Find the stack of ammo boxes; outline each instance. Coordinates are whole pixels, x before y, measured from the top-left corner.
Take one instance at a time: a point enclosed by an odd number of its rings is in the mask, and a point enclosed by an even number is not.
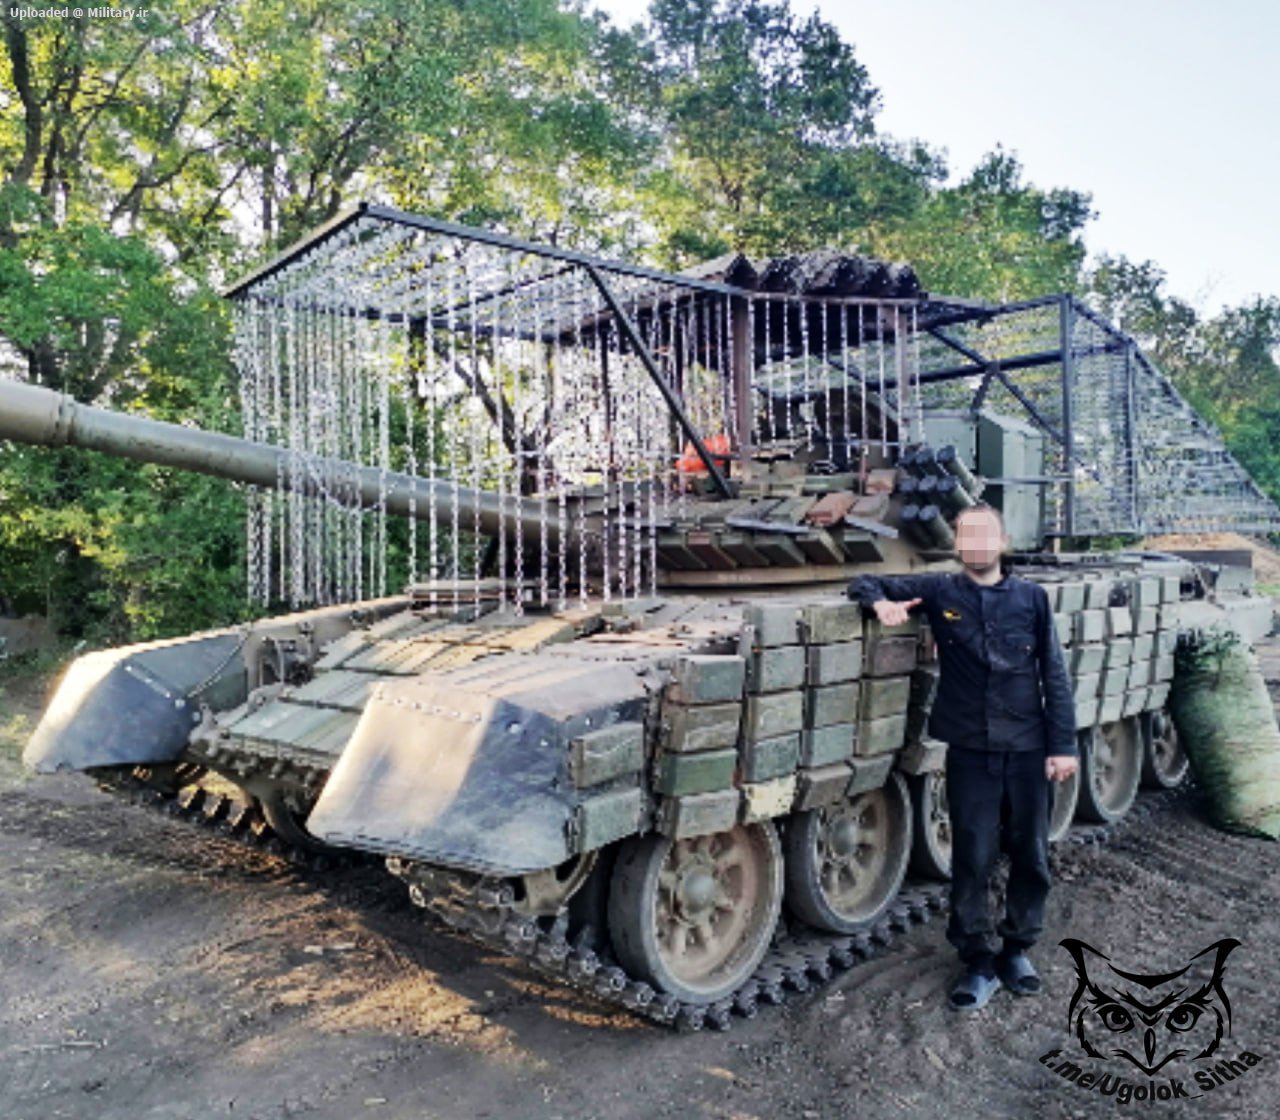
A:
[[[1083,729],[1163,707],[1173,675],[1173,657],[1178,625],[1179,578],[1175,575],[1138,575],[1117,579],[1110,574],[1046,584],[1073,683],[1077,729]]]
[[[739,655],[681,655],[675,663],[674,680],[664,696],[655,778],[663,803],[658,826],[673,837],[693,835],[823,806],[883,784],[904,741],[920,632],[918,621],[885,630],[873,619],[864,620],[858,604],[783,602],[747,605]]]

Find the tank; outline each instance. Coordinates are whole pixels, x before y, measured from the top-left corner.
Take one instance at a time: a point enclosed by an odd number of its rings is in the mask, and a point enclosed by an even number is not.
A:
[[[359,206],[234,287],[246,436],[209,433],[78,404],[38,386],[0,382],[0,439],[71,445],[217,475],[248,487],[251,595],[287,612],[229,629],[85,654],[70,666],[24,754],[35,771],[79,770],[173,812],[324,859],[354,852],[402,879],[413,901],[458,930],[659,1022],[719,1026],[854,959],[913,907],[940,905],[950,861],[942,746],[924,732],[938,671],[927,624],[884,628],[844,594],[857,574],[954,570],[953,518],[978,499],[1000,507],[1013,541],[1010,569],[1046,586],[1073,681],[1082,772],[1055,790],[1052,834],[1123,819],[1142,786],[1173,788],[1188,768],[1166,709],[1179,634],[1216,624],[1255,640],[1272,629],[1272,604],[1203,562],[1165,553],[1077,550],[1098,535],[1196,528],[1278,529],[1278,511],[1132,342],[1068,296],[1000,307],[926,295],[906,267],[828,252],[758,263],[731,256],[684,274],[660,273],[373,206]],[[409,519],[411,562],[424,561],[400,595],[384,595],[387,517]],[[390,433],[407,427],[398,463]]]

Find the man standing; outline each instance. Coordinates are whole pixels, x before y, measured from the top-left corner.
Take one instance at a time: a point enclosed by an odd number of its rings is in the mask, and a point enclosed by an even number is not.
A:
[[[1049,781],[1070,778],[1078,764],[1073,697],[1046,591],[1039,584],[1003,573],[1000,561],[1007,542],[1000,513],[984,503],[963,510],[956,519],[956,548],[963,572],[890,577],[862,576],[850,583],[847,596],[874,610],[883,626],[902,625],[911,609],[922,605],[937,645],[941,673],[927,731],[947,744],[946,779],[952,834],[952,874],[948,941],[956,948],[965,969],[949,995],[953,1008],[981,1009],[1002,983],[1020,995],[1036,994],[1041,980],[1025,954],[1041,933],[1050,880],[1047,836],[1051,797]],[[988,884],[1000,849],[1010,856],[1005,915],[996,930],[1002,945],[995,946]]]

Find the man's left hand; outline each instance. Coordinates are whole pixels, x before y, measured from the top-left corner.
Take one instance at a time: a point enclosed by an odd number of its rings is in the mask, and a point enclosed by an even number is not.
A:
[[[1048,779],[1056,781],[1063,781],[1071,777],[1077,772],[1079,761],[1077,756],[1069,755],[1051,755],[1046,758],[1046,775]]]

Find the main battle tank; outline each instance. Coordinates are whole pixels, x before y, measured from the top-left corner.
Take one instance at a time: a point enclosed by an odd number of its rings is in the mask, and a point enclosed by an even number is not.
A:
[[[724,1022],[796,979],[797,945],[811,976],[847,959],[885,927],[908,874],[944,879],[950,865],[942,746],[924,734],[938,670],[927,624],[883,628],[843,594],[856,574],[954,570],[952,519],[980,497],[1001,508],[1013,540],[1012,571],[1046,585],[1074,684],[1082,774],[1054,791],[1053,832],[1123,817],[1142,783],[1171,787],[1187,768],[1166,710],[1179,632],[1227,624],[1254,640],[1272,628],[1269,600],[1215,586],[1216,569],[1166,553],[1065,551],[1094,534],[1212,524],[1253,529],[1280,525],[1277,512],[1131,342],[1068,297],[1000,307],[927,297],[904,268],[832,253],[755,264],[735,256],[686,274],[659,274],[365,205],[235,287],[247,439],[89,408],[34,386],[0,382],[0,438],[80,446],[218,475],[250,485],[251,589],[306,609],[225,630],[87,654],[72,664],[24,755],[36,771],[75,770],[303,851],[372,853],[406,883],[412,900],[464,931],[663,1022]],[[379,587],[358,543],[385,549],[387,513],[422,526],[429,570],[402,594],[311,606]],[[394,470],[385,437],[396,414],[388,387],[403,376],[409,470]],[[317,401],[376,403],[336,421]],[[375,433],[373,465],[350,432]],[[1184,473],[1198,452],[1212,480]]]

